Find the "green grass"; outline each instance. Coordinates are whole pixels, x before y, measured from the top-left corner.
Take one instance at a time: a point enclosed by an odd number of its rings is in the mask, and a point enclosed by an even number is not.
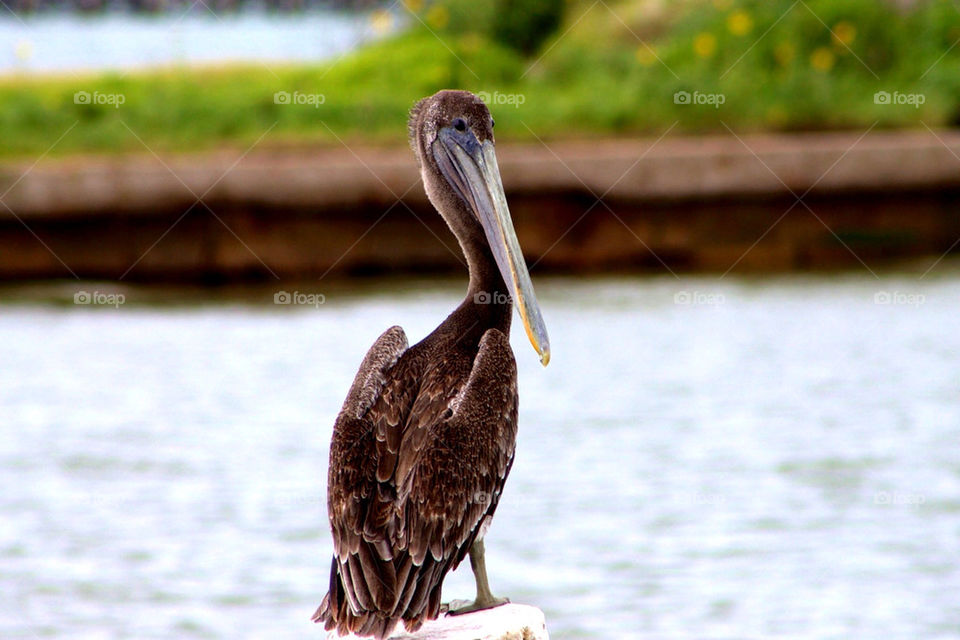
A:
[[[588,0],[568,2],[565,23],[528,58],[487,36],[490,15],[471,18],[460,1],[424,8],[419,15],[430,28],[417,21],[406,33],[370,45],[329,65],[259,65],[201,69],[178,68],[125,75],[57,76],[10,76],[0,79],[0,155],[30,157],[45,152],[69,129],[50,152],[55,155],[83,152],[168,151],[200,150],[226,146],[246,148],[268,132],[261,143],[270,146],[309,143],[403,143],[407,110],[414,101],[441,88],[458,87],[501,96],[509,102],[493,105],[499,140],[545,138],[659,135],[673,125],[673,132],[780,131],[914,127],[960,125],[960,44],[960,2],[934,0],[905,15],[880,0],[811,0],[794,5],[793,0],[679,0],[673,3],[635,0],[594,4]],[[923,95],[923,105],[875,104],[876,91]],[[721,106],[675,104],[675,93],[724,96]],[[323,104],[276,104],[275,92],[323,95]],[[123,105],[75,103],[75,92],[123,96]]]

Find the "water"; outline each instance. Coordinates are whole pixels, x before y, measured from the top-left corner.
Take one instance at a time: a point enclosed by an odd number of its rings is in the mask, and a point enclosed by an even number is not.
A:
[[[286,62],[316,61],[339,56],[383,32],[391,24],[384,23],[379,34],[369,14],[321,11],[287,14],[269,14],[260,12],[214,15],[198,6],[192,13],[173,13],[155,16],[112,13],[91,17],[68,14],[42,14],[31,16],[0,15],[0,74],[14,72],[58,72],[77,73],[93,70],[127,70],[139,67],[178,64],[207,64],[243,61],[255,61],[268,66]]]
[[[513,336],[520,369],[521,421],[516,463],[486,545],[494,591],[544,608],[553,638],[944,638],[960,636],[960,393],[960,274],[937,278],[832,276],[745,281],[701,279],[537,280],[553,347],[552,365],[542,370],[519,328]],[[274,307],[271,292],[256,293],[253,300],[170,306],[138,305],[145,293],[132,289],[119,309],[26,303],[0,308],[0,638],[265,638],[322,637],[308,619],[324,593],[331,547],[324,506],[326,459],[332,421],[365,350],[385,327],[400,322],[414,341],[427,333],[460,298],[462,282],[375,289],[360,296],[330,288],[321,307]],[[445,584],[445,599],[472,596],[470,569],[465,565]]]

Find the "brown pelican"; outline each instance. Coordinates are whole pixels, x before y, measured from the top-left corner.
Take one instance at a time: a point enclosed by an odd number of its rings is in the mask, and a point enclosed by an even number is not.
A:
[[[457,238],[468,262],[470,280],[466,298],[429,336],[410,348],[403,330],[396,325],[382,334],[365,356],[336,422],[331,444],[328,483],[328,511],[334,542],[329,591],[312,619],[339,633],[387,638],[401,620],[409,632],[440,614],[442,579],[469,554],[476,582],[476,601],[450,612],[463,613],[493,607],[508,601],[491,594],[485,570],[483,536],[494,513],[514,458],[518,400],[516,365],[509,341],[512,307],[515,302],[529,338],[545,366],[550,356],[547,334],[511,220],[494,151],[493,120],[483,101],[467,91],[442,91],[417,103],[410,112],[409,133],[428,197]]]

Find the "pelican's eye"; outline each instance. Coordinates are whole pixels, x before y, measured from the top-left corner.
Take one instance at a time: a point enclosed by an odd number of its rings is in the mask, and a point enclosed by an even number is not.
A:
[[[462,132],[466,131],[467,126],[466,121],[462,118],[457,118],[453,120],[453,127],[458,131]]]

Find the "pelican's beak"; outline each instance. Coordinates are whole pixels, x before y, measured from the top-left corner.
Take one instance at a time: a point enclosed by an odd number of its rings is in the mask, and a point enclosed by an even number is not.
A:
[[[502,184],[493,142],[488,140],[481,143],[471,131],[459,132],[447,126],[440,131],[432,149],[435,158],[443,174],[473,211],[483,228],[488,242],[505,283],[520,315],[530,342],[539,354],[541,363],[545,366],[549,363],[550,355],[549,339],[529,274],[513,226]]]

